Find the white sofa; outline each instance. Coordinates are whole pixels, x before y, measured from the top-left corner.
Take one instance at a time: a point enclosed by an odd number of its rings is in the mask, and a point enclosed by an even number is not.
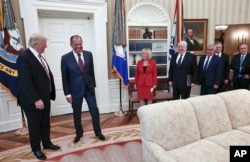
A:
[[[217,162],[229,162],[229,146],[234,145],[250,145],[250,92],[247,90],[234,90],[221,93],[214,95],[209,95],[193,97],[185,100],[177,100],[169,101],[143,106],[138,109],[138,117],[139,117],[142,134],[142,138],[143,158],[145,162]]]

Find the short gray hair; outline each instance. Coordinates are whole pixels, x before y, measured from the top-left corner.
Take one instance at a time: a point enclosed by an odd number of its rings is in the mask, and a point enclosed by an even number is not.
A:
[[[213,47],[214,51],[215,49],[215,44],[208,44],[207,47]]]
[[[187,47],[188,45],[186,41],[181,41],[177,44],[179,45],[183,45]]]
[[[44,40],[48,40],[44,35],[35,33],[36,34],[32,34],[29,39],[28,45],[31,47],[33,47],[37,44]]]

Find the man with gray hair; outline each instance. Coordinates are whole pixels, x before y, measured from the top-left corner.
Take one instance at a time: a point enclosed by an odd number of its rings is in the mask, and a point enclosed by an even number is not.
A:
[[[189,52],[187,52],[187,42],[185,41],[180,41],[178,44],[178,52],[171,57],[170,65],[169,70],[169,86],[174,88],[173,89],[173,99],[184,99],[190,97],[191,87],[195,86],[197,82],[197,64],[196,55],[193,54]]]
[[[29,134],[30,145],[33,152],[37,159],[42,160],[46,160],[46,156],[44,154],[41,150],[40,142],[42,144],[44,149],[58,150],[60,147],[52,143],[50,137],[50,113],[51,105],[50,100],[55,100],[55,86],[54,82],[53,75],[47,63],[42,55],[44,51],[47,46],[47,41],[46,37],[40,34],[34,34],[30,36],[29,43],[29,47],[18,57],[17,62],[18,77],[17,88],[17,93],[18,103],[24,111],[27,118]]]
[[[199,72],[198,74],[199,78],[199,82],[201,86],[200,95],[213,94],[215,94],[217,91],[219,87],[221,81],[222,69],[222,63],[220,57],[219,57],[213,53],[215,53],[215,45],[213,44],[209,44],[206,48],[206,55],[201,56],[198,66]]]

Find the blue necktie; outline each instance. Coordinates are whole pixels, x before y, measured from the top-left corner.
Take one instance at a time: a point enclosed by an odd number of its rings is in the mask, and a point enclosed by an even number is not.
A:
[[[208,69],[209,61],[210,56],[208,56],[204,67],[204,70],[207,70]]]
[[[240,62],[240,66],[241,68],[244,60],[244,55],[241,55]]]
[[[244,55],[241,55],[240,60],[240,70],[238,71],[241,72],[242,66],[244,59]],[[238,77],[239,78],[241,78],[243,76],[239,73]]]

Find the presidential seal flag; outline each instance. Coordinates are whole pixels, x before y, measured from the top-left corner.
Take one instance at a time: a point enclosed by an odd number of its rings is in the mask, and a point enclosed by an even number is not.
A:
[[[126,28],[125,7],[124,0],[115,0],[115,7],[114,12],[115,10],[114,19],[114,23],[112,44],[112,55],[113,53],[112,60],[112,72],[116,74],[117,77],[118,75],[119,81],[120,101],[120,110],[114,114],[117,116],[122,116],[126,114],[123,110],[122,105],[122,93],[121,84],[123,84],[125,88],[126,87],[127,87],[129,83],[128,76],[127,54],[126,49]]]
[[[126,49],[121,46],[117,45],[113,45],[113,61],[112,59],[113,72],[115,72],[117,76],[121,79],[124,85],[127,86],[128,84],[128,78],[127,61],[127,54]]]
[[[1,10],[0,27],[0,45],[1,43],[0,50],[0,87],[10,94],[10,96],[15,100],[16,100],[17,92],[17,80],[18,74],[16,66],[16,62],[18,55],[22,53],[24,49],[23,50],[23,45],[21,41],[20,34],[17,25],[15,21],[14,15],[10,0],[2,0],[0,3]]]
[[[122,82],[124,86],[127,86],[129,82],[128,79],[128,68],[127,61],[126,42],[126,26],[125,21],[126,23],[125,14],[125,9],[124,0],[116,0],[115,3],[115,16],[113,34],[113,47],[112,68],[112,72],[115,73]]]

